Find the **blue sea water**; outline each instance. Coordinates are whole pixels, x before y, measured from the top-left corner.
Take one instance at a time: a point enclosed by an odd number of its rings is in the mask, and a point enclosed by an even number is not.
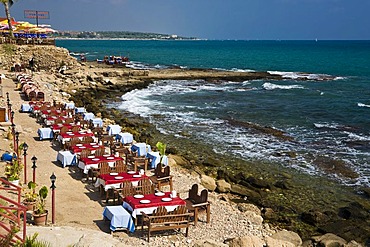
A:
[[[271,73],[284,75],[285,80],[259,80],[239,82],[226,81],[218,84],[208,83],[204,81],[177,81],[171,80],[159,81],[145,89],[133,91],[123,95],[119,108],[145,116],[164,133],[173,135],[179,138],[192,138],[200,142],[212,143],[216,152],[236,155],[247,160],[262,160],[294,168],[310,174],[322,176],[333,176],[348,185],[369,185],[370,175],[370,41],[212,41],[174,41],[104,40],[58,40],[57,45],[67,48],[72,54],[85,53],[88,60],[102,59],[106,55],[129,56],[133,67],[151,69],[163,68],[169,66],[180,66],[186,68],[214,68],[224,70],[249,71],[267,71]],[[355,179],[344,178],[339,175],[327,174],[314,164],[317,157],[330,157],[331,159],[344,161],[346,165],[358,173],[359,177]],[[290,143],[231,123],[229,119],[272,127],[284,131],[295,140]],[[284,154],[290,151],[296,152],[296,158]]]

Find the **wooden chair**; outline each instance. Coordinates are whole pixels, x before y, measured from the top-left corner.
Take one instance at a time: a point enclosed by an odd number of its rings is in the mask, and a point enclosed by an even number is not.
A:
[[[63,123],[62,119],[58,118],[54,120],[54,124],[62,124]]]
[[[194,184],[189,191],[189,196],[186,200],[185,198],[186,204],[186,206],[189,212],[192,212],[194,216],[194,225],[196,225],[198,221],[198,214],[203,211],[205,211],[207,215],[207,221],[205,222],[209,223],[210,221],[210,203],[208,200],[208,190],[204,189],[202,190],[200,195],[198,195],[198,185]]]
[[[148,177],[142,178],[144,179],[139,180],[138,185],[137,187],[134,187],[134,193],[136,194],[140,194],[144,195],[149,194],[154,194],[155,190],[153,185]]]
[[[72,139],[71,137],[70,144],[71,146],[75,146],[76,144],[80,144],[81,142],[81,140],[77,137],[73,137]]]
[[[96,180],[99,176],[100,175],[105,174],[109,174],[111,171],[111,169],[108,163],[109,162],[101,162],[98,164],[98,168],[93,168],[89,169],[89,174],[88,172],[89,178],[91,177],[92,182],[95,182],[94,179]]]
[[[136,172],[140,167],[144,169],[145,173],[147,171],[148,161],[148,159],[147,158],[137,157],[133,157],[133,163],[134,171]]]
[[[83,143],[90,143],[94,142],[94,140],[92,136],[84,136],[83,139]]]
[[[116,197],[119,204],[123,203],[122,202],[122,199],[126,197],[127,196],[133,196],[134,194],[134,188],[131,181],[125,181],[120,184],[120,188],[115,188],[114,191],[114,202]]]
[[[162,164],[158,164],[154,171],[154,175],[150,177],[151,182],[153,183],[158,190],[162,190],[162,187],[165,186],[169,185],[170,187],[170,191],[174,190],[173,189],[173,185],[172,178],[173,176],[170,175],[170,166],[167,166],[163,167]]]
[[[67,118],[65,121],[66,124],[70,124],[74,122],[75,121],[71,118]]]
[[[73,126],[71,130],[73,132],[78,132],[80,129],[80,127],[78,126]]]
[[[80,159],[83,158],[87,158],[90,154],[91,156],[91,150],[89,149],[83,149],[80,154]]]
[[[103,156],[105,153],[105,148],[99,148],[95,150],[95,156]]]
[[[127,166],[125,165],[123,160],[118,160],[117,162],[116,160],[115,168],[115,172],[120,173],[127,172]]]
[[[186,228],[185,236],[187,237],[190,224],[190,218],[191,214],[187,212],[185,206],[180,206],[172,212],[167,212],[166,208],[160,205],[153,213],[152,215],[148,215],[142,211],[143,218],[142,223],[142,230],[144,229],[144,225],[148,226],[147,227],[148,233],[147,239],[149,243],[150,237],[151,232],[158,231]]]
[[[67,126],[62,126],[60,130],[61,135],[63,133],[65,133],[69,131],[69,130]]]

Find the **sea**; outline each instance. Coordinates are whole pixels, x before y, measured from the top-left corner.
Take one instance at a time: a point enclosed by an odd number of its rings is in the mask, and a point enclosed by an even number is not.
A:
[[[186,69],[199,68],[232,71],[265,71],[283,76],[284,80],[252,80],[240,82],[228,81],[212,83],[201,80],[165,80],[157,81],[146,88],[132,91],[121,96],[122,101],[115,105],[118,109],[134,113],[146,118],[164,134],[180,138],[190,138],[197,142],[204,142],[212,146],[214,152],[238,157],[247,161],[257,161],[268,162],[277,166],[285,166],[313,176],[328,177],[348,186],[369,186],[370,176],[370,41],[340,41],[318,40],[297,41],[275,40],[264,41],[256,40],[57,40],[57,46],[64,47],[77,57],[83,53],[88,60],[103,59],[106,55],[127,56],[131,62],[127,66],[138,69],[154,70],[164,68],[178,67]],[[319,157],[325,157],[331,160],[339,161],[359,175],[350,178],[324,170],[314,162]],[[281,130],[294,140],[288,141],[253,130],[240,123],[251,123]],[[292,152],[296,155],[286,155]]]

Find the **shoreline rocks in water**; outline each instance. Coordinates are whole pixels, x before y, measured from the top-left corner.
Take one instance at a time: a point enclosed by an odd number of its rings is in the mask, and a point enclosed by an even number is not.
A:
[[[65,49],[59,48],[54,51],[50,49],[46,53],[56,53],[60,55],[41,56],[45,51],[32,47],[17,49],[9,61],[5,58],[1,60],[2,65],[9,69],[9,63],[23,58],[22,62],[26,62],[30,54],[34,55],[37,61],[41,61],[39,68],[48,72],[48,76],[43,73],[34,73],[34,78],[41,83],[45,82],[44,86],[51,89],[53,98],[59,101],[72,100],[78,105],[85,106],[87,110],[96,113],[100,112],[103,118],[112,119],[134,135],[135,140],[147,142],[153,145],[158,140],[168,140],[170,154],[182,156],[182,166],[205,177],[216,178],[216,180],[205,183],[208,189],[237,195],[233,200],[245,204],[244,198],[262,208],[262,215],[267,222],[299,233],[305,240],[314,234],[335,233],[343,237],[348,241],[355,239],[359,242],[366,242],[370,232],[369,225],[369,203],[360,204],[361,214],[355,214],[350,202],[359,196],[355,195],[347,199],[348,203],[340,208],[332,208],[331,203],[336,203],[334,199],[330,199],[330,191],[322,195],[315,194],[313,186],[307,189],[297,182],[302,174],[290,175],[287,170],[276,171],[271,169],[270,173],[259,169],[257,164],[249,164],[254,167],[247,172],[248,168],[235,158],[228,162],[235,162],[234,170],[229,168],[223,158],[214,160],[215,154],[211,152],[198,153],[196,144],[184,144],[160,134],[155,128],[144,119],[129,113],[123,113],[115,109],[107,109],[105,103],[118,100],[123,93],[136,89],[145,88],[155,80],[168,79],[202,79],[207,81],[232,80],[240,81],[254,79],[283,79],[279,76],[273,76],[265,72],[257,73],[249,72],[240,74],[235,72],[217,72],[210,70],[190,70],[174,69],[150,71],[138,71],[126,68],[100,67],[91,63],[81,64],[69,56]],[[327,204],[329,211],[319,210],[311,212],[312,208],[306,205],[307,209],[297,207],[299,200],[303,204],[308,200],[315,201],[317,197],[327,197],[320,207],[324,209]],[[271,129],[259,126],[256,130],[271,134]],[[58,65],[66,64],[67,70],[60,74]],[[57,62],[53,61],[49,66],[44,60],[52,60],[52,57],[58,57]],[[312,182],[325,183],[323,189],[330,186],[319,179],[313,179]],[[283,133],[276,132],[278,136],[292,140]],[[343,226],[345,221],[349,225],[342,230],[334,226]],[[310,239],[311,243],[319,243],[322,239]],[[357,232],[349,229],[350,227],[363,229]],[[264,242],[273,244],[272,240]],[[348,193],[347,187],[342,189]],[[287,174],[290,176],[284,176],[280,174]]]

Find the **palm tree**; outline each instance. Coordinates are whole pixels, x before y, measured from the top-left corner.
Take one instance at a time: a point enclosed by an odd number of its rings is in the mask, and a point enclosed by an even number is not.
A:
[[[0,0],[1,3],[3,3],[5,10],[6,15],[8,23],[9,31],[11,38],[13,38],[14,37],[12,27],[11,21],[10,8],[14,3],[15,0],[14,1],[12,0]]]

